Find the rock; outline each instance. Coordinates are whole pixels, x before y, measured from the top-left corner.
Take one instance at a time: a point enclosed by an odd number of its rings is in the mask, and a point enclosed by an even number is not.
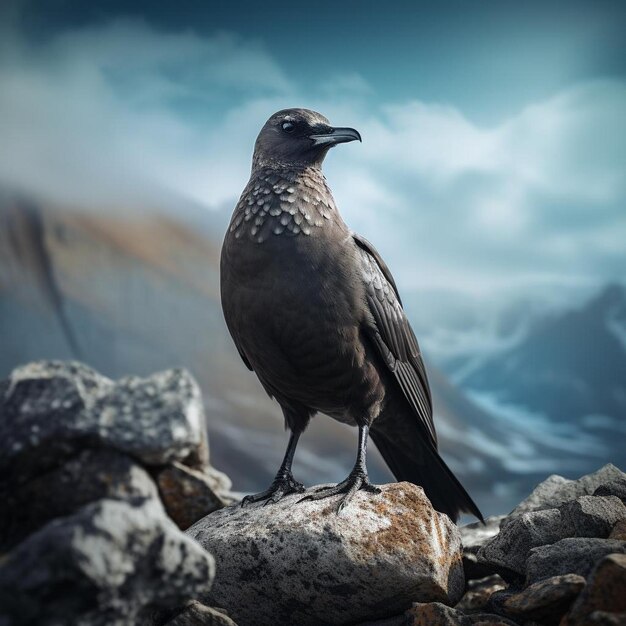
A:
[[[464,582],[458,529],[446,516],[435,511],[421,489],[409,483],[382,485],[382,494],[374,495],[361,491],[340,515],[336,514],[337,496],[321,502],[298,502],[302,494],[293,494],[268,507],[260,503],[244,507],[232,506],[213,513],[191,527],[187,533],[214,555],[219,574],[211,591],[198,599],[209,605],[223,607],[240,624],[270,625],[277,624],[339,624],[386,618],[402,612],[414,601],[438,601],[455,604],[464,592]]]
[[[533,549],[528,560],[526,570],[527,574],[526,583],[530,584],[546,578],[571,573],[586,577],[592,569],[596,562],[608,555],[613,553],[626,554],[626,542],[608,539],[588,538],[565,538],[552,545]]]
[[[609,538],[619,540],[626,541],[626,520],[622,519],[617,522],[612,529]]]
[[[608,537],[616,521],[626,518],[626,508],[618,497],[582,496],[573,501],[565,503],[558,508],[527,512],[506,518],[501,524],[500,532],[480,549],[478,555],[478,563],[493,568],[509,581],[514,582],[524,577],[529,554],[532,549],[541,546],[555,543],[561,539],[569,537]]]
[[[527,559],[531,549],[535,547],[553,543],[561,539],[561,513],[556,509],[550,509],[525,513],[515,517],[506,518],[502,523],[500,532],[483,546],[478,553],[478,561],[495,569],[506,581],[513,582],[521,580],[525,576]]]
[[[533,620],[550,623],[557,623],[566,612],[585,585],[585,578],[574,574],[559,575],[533,584],[517,593],[509,594],[501,605],[508,615],[517,619],[522,617],[524,621]]]
[[[147,378],[127,377],[115,383],[82,364],[73,362],[41,361],[16,368],[0,388],[0,472],[7,481],[23,481],[31,475],[50,468],[88,446],[113,448],[129,454],[148,465],[159,465],[177,461],[200,467],[207,462],[206,437],[200,391],[192,377],[185,370],[175,369],[155,374]]]
[[[102,498],[117,499],[157,497],[156,487],[149,475],[129,457],[113,450],[85,450],[66,461],[63,465],[43,474],[34,477],[17,489],[2,490],[3,513],[0,517],[0,551],[6,551],[52,519],[73,514],[84,505]]]
[[[506,589],[508,585],[499,575],[493,575],[479,580],[469,580],[466,591],[462,598],[455,606],[456,609],[466,612],[471,612],[475,613],[485,610],[493,594],[499,591]]]
[[[224,612],[214,608],[208,607],[197,601],[190,601],[187,605],[177,616],[166,623],[166,626],[237,626],[235,622]]]
[[[607,538],[616,522],[620,520],[626,519],[626,508],[620,499],[614,496],[603,497],[599,496],[582,496],[559,507],[562,523],[562,537],[590,537]]]
[[[626,480],[626,474],[612,464],[608,464],[591,474],[584,476],[577,480],[569,480],[557,475],[553,475],[538,485],[532,493],[509,514],[515,516],[526,512],[554,508],[564,503],[582,496],[594,494],[595,490],[602,485],[618,480]]]
[[[203,473],[185,466],[179,463],[172,463],[157,473],[156,478],[161,498],[168,514],[180,528],[184,530],[203,517],[225,506],[224,502],[213,490],[210,479]]]
[[[209,590],[214,573],[213,558],[177,529],[165,514],[158,498],[125,500],[105,500],[86,506],[74,515],[50,522],[15,548],[0,561],[0,624],[36,624],[42,626],[65,624],[80,624],[84,626],[129,626],[142,623],[144,616],[155,608],[177,606]]]
[[[590,623],[590,615],[597,611],[616,614],[626,613],[626,555],[622,554],[611,554],[602,559],[595,567],[589,577],[587,586],[577,599],[563,623],[564,626],[584,626]],[[597,621],[593,623],[602,623],[602,621]],[[603,616],[595,616],[599,618]]]
[[[623,475],[607,483],[601,485],[594,491],[593,495],[600,496],[617,496],[622,502],[626,503],[626,476]]]

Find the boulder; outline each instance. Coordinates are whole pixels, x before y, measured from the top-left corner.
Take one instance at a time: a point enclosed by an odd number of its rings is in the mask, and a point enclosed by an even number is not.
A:
[[[71,515],[87,504],[103,498],[114,499],[144,498],[157,497],[156,486],[146,471],[128,456],[114,450],[84,450],[52,470],[33,477],[17,489],[12,489],[10,484],[2,491],[3,513],[0,517],[0,551],[6,551],[52,519]]]
[[[5,482],[23,482],[33,475],[55,466],[62,460],[88,447],[109,447],[129,454],[147,465],[161,465],[173,461],[180,461],[198,468],[207,464],[206,436],[200,390],[188,371],[176,369],[155,374],[147,378],[127,377],[115,383],[82,364],[72,362],[40,361],[15,369],[0,388],[0,472]]]
[[[595,611],[612,614],[626,614],[626,554],[610,554],[601,560],[595,567],[589,576],[588,585],[575,602],[563,623],[563,626],[584,626],[591,622],[590,617]],[[603,623],[598,620],[600,616],[596,616],[594,623]]]
[[[551,509],[525,513],[518,516],[505,519],[502,523],[500,532],[483,546],[478,553],[478,561],[492,567],[502,575],[504,579],[510,582],[517,582],[525,576],[527,559],[531,549],[535,547],[553,543],[561,539],[561,515],[558,509]]]
[[[559,507],[561,515],[563,531],[563,537],[569,536],[574,537],[590,537],[607,538],[616,522],[620,520],[626,519],[626,508],[620,499],[615,496],[582,496]]]
[[[0,561],[0,623],[45,626],[63,624],[80,624],[84,626],[129,626],[142,623],[147,615],[155,609],[179,605],[209,590],[214,573],[213,558],[193,541],[182,533],[165,514],[157,498],[135,498],[123,501],[106,499],[85,507],[75,514],[49,523],[16,547]]]
[[[244,507],[232,506],[213,513],[191,527],[187,532],[215,557],[219,574],[210,592],[199,598],[204,604],[222,607],[241,625],[308,624],[340,624],[385,618],[401,613],[415,601],[436,601],[453,604],[462,596],[464,584],[459,531],[447,516],[435,511],[421,488],[408,483],[382,485],[382,493],[375,495],[361,491],[341,514],[336,514],[337,496],[327,500],[298,502],[303,494],[293,494],[268,507],[260,503]]]
[[[528,497],[523,501],[511,512],[509,516],[515,516],[526,512],[553,508],[584,495],[593,495],[597,488],[613,481],[626,479],[626,474],[610,463],[595,472],[575,480],[569,480],[557,475],[553,475],[538,485]]]
[[[585,585],[585,577],[573,574],[560,575],[540,581],[529,586],[517,593],[507,594],[500,605],[507,615],[517,620],[526,622],[530,620],[541,622],[558,624],[559,620],[567,611]]]
[[[614,496],[583,496],[553,509],[546,509],[528,512],[506,518],[501,524],[500,532],[480,549],[478,555],[478,562],[492,567],[508,580],[515,581],[524,577],[529,553],[534,548],[555,543],[563,538],[572,537],[590,537],[607,538],[616,522],[626,518],[626,508],[620,499]]]
[[[180,528],[184,530],[203,517],[225,506],[224,501],[214,491],[209,478],[205,473],[189,468],[179,463],[171,463],[156,474],[156,478],[161,498],[168,514]]]
[[[598,561],[608,555],[613,553],[626,554],[626,542],[617,540],[593,538],[565,538],[552,545],[532,549],[527,564],[526,572],[527,576],[526,581],[528,585],[543,579],[570,573],[586,577]]]

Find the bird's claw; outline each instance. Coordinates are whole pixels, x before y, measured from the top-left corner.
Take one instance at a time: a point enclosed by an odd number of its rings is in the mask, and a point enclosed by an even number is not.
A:
[[[336,495],[345,494],[338,503],[337,510],[338,514],[349,504],[357,491],[362,490],[375,494],[381,493],[381,489],[370,483],[367,473],[361,471],[353,472],[343,481],[334,486],[323,487],[312,493],[306,495],[297,502],[321,500]]]
[[[286,496],[292,493],[303,493],[305,489],[304,485],[296,481],[290,473],[289,474],[277,476],[270,487],[265,491],[255,494],[245,496],[241,502],[241,508],[249,504],[264,501],[264,506],[276,503]]]

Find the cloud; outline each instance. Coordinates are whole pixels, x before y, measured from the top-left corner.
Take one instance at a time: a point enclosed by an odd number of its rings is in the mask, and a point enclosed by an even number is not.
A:
[[[204,39],[190,32],[175,34],[160,33],[142,22],[118,21],[92,28],[61,33],[39,46],[28,45],[13,32],[12,45],[0,62],[0,132],[4,143],[0,156],[0,183],[50,199],[85,207],[135,204],[148,205],[172,203],[172,193],[217,204],[234,195],[236,186],[246,177],[248,155],[238,153],[238,139],[249,128],[245,123],[234,129],[227,108],[236,99],[284,96],[289,92],[290,86],[279,67],[258,43],[244,42],[227,33]]]
[[[347,222],[374,241],[388,261],[403,289],[503,295],[556,284],[590,284],[624,275],[626,230],[624,166],[626,162],[626,81],[619,79],[591,81],[575,85],[486,126],[474,123],[460,107],[442,103],[381,101],[373,86],[354,73],[334,74],[323,84],[311,85],[285,72],[259,41],[248,41],[224,32],[204,38],[192,32],[162,32],[143,22],[120,20],[59,33],[38,45],[28,44],[16,33],[5,39],[0,70],[0,137],[0,183],[58,201],[88,207],[142,205],[176,208],[176,197],[215,207],[233,202],[247,180],[253,141],[263,121],[274,111],[287,106],[315,107],[340,125],[354,126],[362,132],[364,144],[343,146],[330,154],[325,171]]]
[[[491,290],[517,283],[578,279],[582,282],[622,275],[626,253],[618,251],[626,235],[624,164],[626,160],[626,123],[621,113],[626,107],[626,82],[606,79],[575,86],[547,100],[533,104],[495,126],[484,128],[471,123],[456,108],[414,102],[384,107],[379,115],[363,121],[363,150],[342,155],[341,164],[331,161],[339,184],[337,193],[350,220],[377,236],[405,285],[430,289],[438,285]],[[372,190],[365,196],[354,193],[349,174],[357,168]],[[389,212],[381,198],[393,198],[395,211]]]

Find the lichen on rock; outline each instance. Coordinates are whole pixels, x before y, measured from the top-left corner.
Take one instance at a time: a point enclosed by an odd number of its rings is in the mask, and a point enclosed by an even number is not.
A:
[[[271,506],[259,504],[246,507],[234,506],[212,513],[186,531],[215,557],[218,576],[210,592],[202,599],[208,604],[224,607],[240,624],[343,624],[384,617],[403,611],[416,601],[437,601],[452,605],[462,596],[464,585],[460,538],[457,527],[443,514],[436,512],[420,488],[406,482],[382,486],[381,494],[374,496],[360,491],[348,508],[338,515],[335,502],[297,502],[303,495],[294,494]]]

